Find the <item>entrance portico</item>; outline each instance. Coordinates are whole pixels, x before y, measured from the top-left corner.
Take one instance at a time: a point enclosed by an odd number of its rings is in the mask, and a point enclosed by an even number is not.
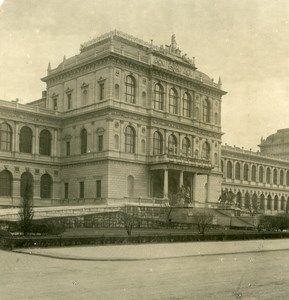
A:
[[[211,182],[210,177],[212,167],[208,161],[192,159],[188,164],[188,161],[181,163],[179,159],[172,159],[165,161],[164,160],[151,164],[150,169],[151,184],[150,195],[152,197],[169,199],[173,201],[182,186],[188,194],[189,192],[190,202],[194,204],[199,203],[205,203],[210,202],[210,188]],[[198,193],[199,189],[203,189],[202,193]]]

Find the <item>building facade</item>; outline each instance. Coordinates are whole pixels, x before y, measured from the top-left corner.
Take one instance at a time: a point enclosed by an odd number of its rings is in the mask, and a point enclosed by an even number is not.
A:
[[[112,31],[82,45],[79,54],[63,60],[55,69],[48,66],[47,75],[42,79],[48,87],[39,100],[23,105],[17,102],[0,101],[1,110],[0,115],[0,197],[1,205],[18,205],[27,185],[32,186],[34,205],[57,205],[80,199],[85,203],[93,202],[97,199],[105,199],[107,202],[127,198],[169,198],[177,193],[179,187],[184,187],[189,194],[190,200],[195,206],[208,206],[212,203],[216,203],[221,192],[222,177],[221,164],[221,98],[226,94],[221,88],[221,80],[217,83],[197,69],[194,61],[181,53],[173,35],[169,45],[159,47],[118,31]]]
[[[273,156],[267,156],[261,152],[255,152],[249,151],[236,147],[231,147],[226,145],[222,147],[222,167],[223,179],[222,188],[233,192],[236,196],[235,200],[240,208],[266,214],[275,214],[287,211],[289,200],[289,161],[279,159]]]

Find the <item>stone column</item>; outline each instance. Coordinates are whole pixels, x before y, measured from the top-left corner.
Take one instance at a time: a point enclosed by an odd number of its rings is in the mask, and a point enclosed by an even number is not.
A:
[[[210,193],[211,179],[209,173],[207,176],[207,195],[206,202],[210,202]]]
[[[194,173],[193,180],[193,201],[197,201],[197,182],[198,178],[197,177],[197,173]]]
[[[281,210],[281,199],[278,199],[277,206],[277,211],[280,212]]]
[[[167,200],[168,196],[168,171],[166,168],[164,171],[164,183],[163,192],[164,190],[163,194],[165,195],[163,195],[165,199],[166,198]]]
[[[268,210],[267,209],[267,199],[265,195],[264,202],[264,211]]]
[[[13,149],[14,152],[19,152],[19,124],[16,120],[14,130]]]
[[[179,178],[179,187],[182,187],[183,185],[183,171],[180,171]]]
[[[35,154],[39,155],[39,126],[36,125],[35,128],[35,137],[34,150],[32,150],[32,153]]]
[[[57,156],[57,143],[58,133],[57,129],[54,130],[53,143],[53,154],[51,155],[56,156]]]

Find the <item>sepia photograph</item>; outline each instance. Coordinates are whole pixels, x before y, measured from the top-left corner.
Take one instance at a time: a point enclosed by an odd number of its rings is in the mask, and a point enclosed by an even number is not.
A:
[[[289,2],[285,0],[69,0],[0,0],[0,300],[31,299],[125,299],[201,300],[212,299],[288,299],[289,289]]]

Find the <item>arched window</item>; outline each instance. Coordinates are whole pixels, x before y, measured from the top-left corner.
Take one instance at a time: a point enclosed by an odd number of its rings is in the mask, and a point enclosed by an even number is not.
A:
[[[160,134],[157,130],[155,133],[154,131],[153,138],[153,154],[156,155],[162,154],[163,150],[162,147],[163,149],[163,141],[161,133]]]
[[[135,146],[136,136],[134,128],[131,126],[127,126],[125,132],[125,152],[130,153],[135,153]]]
[[[284,185],[284,174],[283,170],[280,170],[280,185]]]
[[[134,193],[134,177],[131,175],[130,174],[127,178],[127,193],[129,197],[133,197]]]
[[[183,137],[182,144],[182,154],[186,156],[190,156],[191,154],[190,145],[190,141],[186,136],[184,139]]]
[[[159,110],[163,110],[164,108],[164,96],[163,89],[162,85],[161,85],[157,83],[154,88],[154,108]]]
[[[40,189],[40,197],[43,199],[47,199],[51,198],[52,192],[52,180],[50,175],[49,174],[45,174],[41,176]]]
[[[4,170],[0,172],[0,196],[4,196],[11,197],[12,195],[12,176],[10,172],[6,170]]]
[[[177,141],[176,137],[172,134],[169,136],[168,143],[168,149],[170,154],[176,154],[177,152]]]
[[[177,91],[173,88],[171,88],[169,92],[169,112],[175,114],[177,114]]]
[[[33,137],[32,131],[29,127],[25,126],[21,128],[20,133],[20,146],[19,148],[20,152],[27,153],[32,153],[32,135]]]
[[[240,163],[238,162],[236,162],[235,169],[235,179],[240,180],[241,174],[240,176],[241,172]]]
[[[119,149],[119,137],[120,136],[116,135],[114,137],[114,143],[115,149]]]
[[[199,152],[197,148],[194,153],[194,157],[198,159],[199,157]]]
[[[278,170],[274,169],[273,174],[273,184],[277,185],[277,171]]]
[[[281,210],[284,211],[285,209],[285,198],[283,195],[281,198]]]
[[[272,198],[270,194],[269,194],[267,198],[267,209],[270,210],[272,209]]]
[[[119,85],[117,84],[115,84],[114,92],[116,100],[117,99],[119,99]]]
[[[262,183],[263,183],[264,179],[264,171],[262,166],[260,166],[259,169],[259,182]]]
[[[247,209],[251,208],[250,207],[250,196],[248,192],[246,192],[245,197],[245,203],[244,207]]]
[[[261,194],[260,199],[260,208],[261,210],[265,210],[265,198],[264,194]]]
[[[248,181],[249,179],[249,169],[247,164],[244,164],[244,169],[243,170],[244,172],[243,176],[243,180]]]
[[[202,148],[202,159],[209,160],[210,160],[210,146],[208,142],[204,142]]]
[[[255,192],[252,197],[252,205],[254,212],[257,212],[258,210],[258,200],[257,195]]]
[[[39,153],[42,155],[50,155],[51,153],[51,134],[48,130],[44,129],[46,130],[42,130],[40,134],[39,145]]]
[[[125,81],[126,89],[126,94],[125,92],[126,98],[126,102],[130,103],[134,103],[135,104],[136,86],[135,79],[130,75],[129,74],[126,78],[126,83]]]
[[[275,195],[274,200],[274,210],[278,210],[278,202],[279,200],[277,195]]]
[[[286,185],[289,186],[289,171],[287,171],[286,176]]]
[[[85,88],[83,89],[82,90],[82,104],[85,105],[88,103],[88,90],[89,89]]]
[[[269,184],[270,184],[271,171],[270,168],[267,168],[266,171],[266,183]]]
[[[242,204],[242,196],[241,192],[238,192],[236,196],[236,202],[238,207],[241,208]]]
[[[0,123],[0,150],[5,151],[11,151],[12,149],[12,130],[10,126],[6,123],[2,123],[1,125]]]
[[[253,165],[251,171],[251,181],[256,182],[256,167],[257,166]]]
[[[187,117],[191,117],[191,97],[189,93],[185,92],[183,95],[183,116]]]
[[[208,100],[209,99],[205,99],[203,102],[203,121],[209,123],[210,121],[210,104]]]
[[[28,197],[30,200],[33,196],[33,177],[31,173],[27,171],[23,173],[22,173],[20,181],[20,196],[23,197]]]
[[[232,165],[231,161],[228,161],[227,164],[227,178],[232,179],[232,168],[233,170]]]
[[[87,153],[87,132],[85,128],[84,127],[81,131],[80,137],[81,141],[81,154]]]

